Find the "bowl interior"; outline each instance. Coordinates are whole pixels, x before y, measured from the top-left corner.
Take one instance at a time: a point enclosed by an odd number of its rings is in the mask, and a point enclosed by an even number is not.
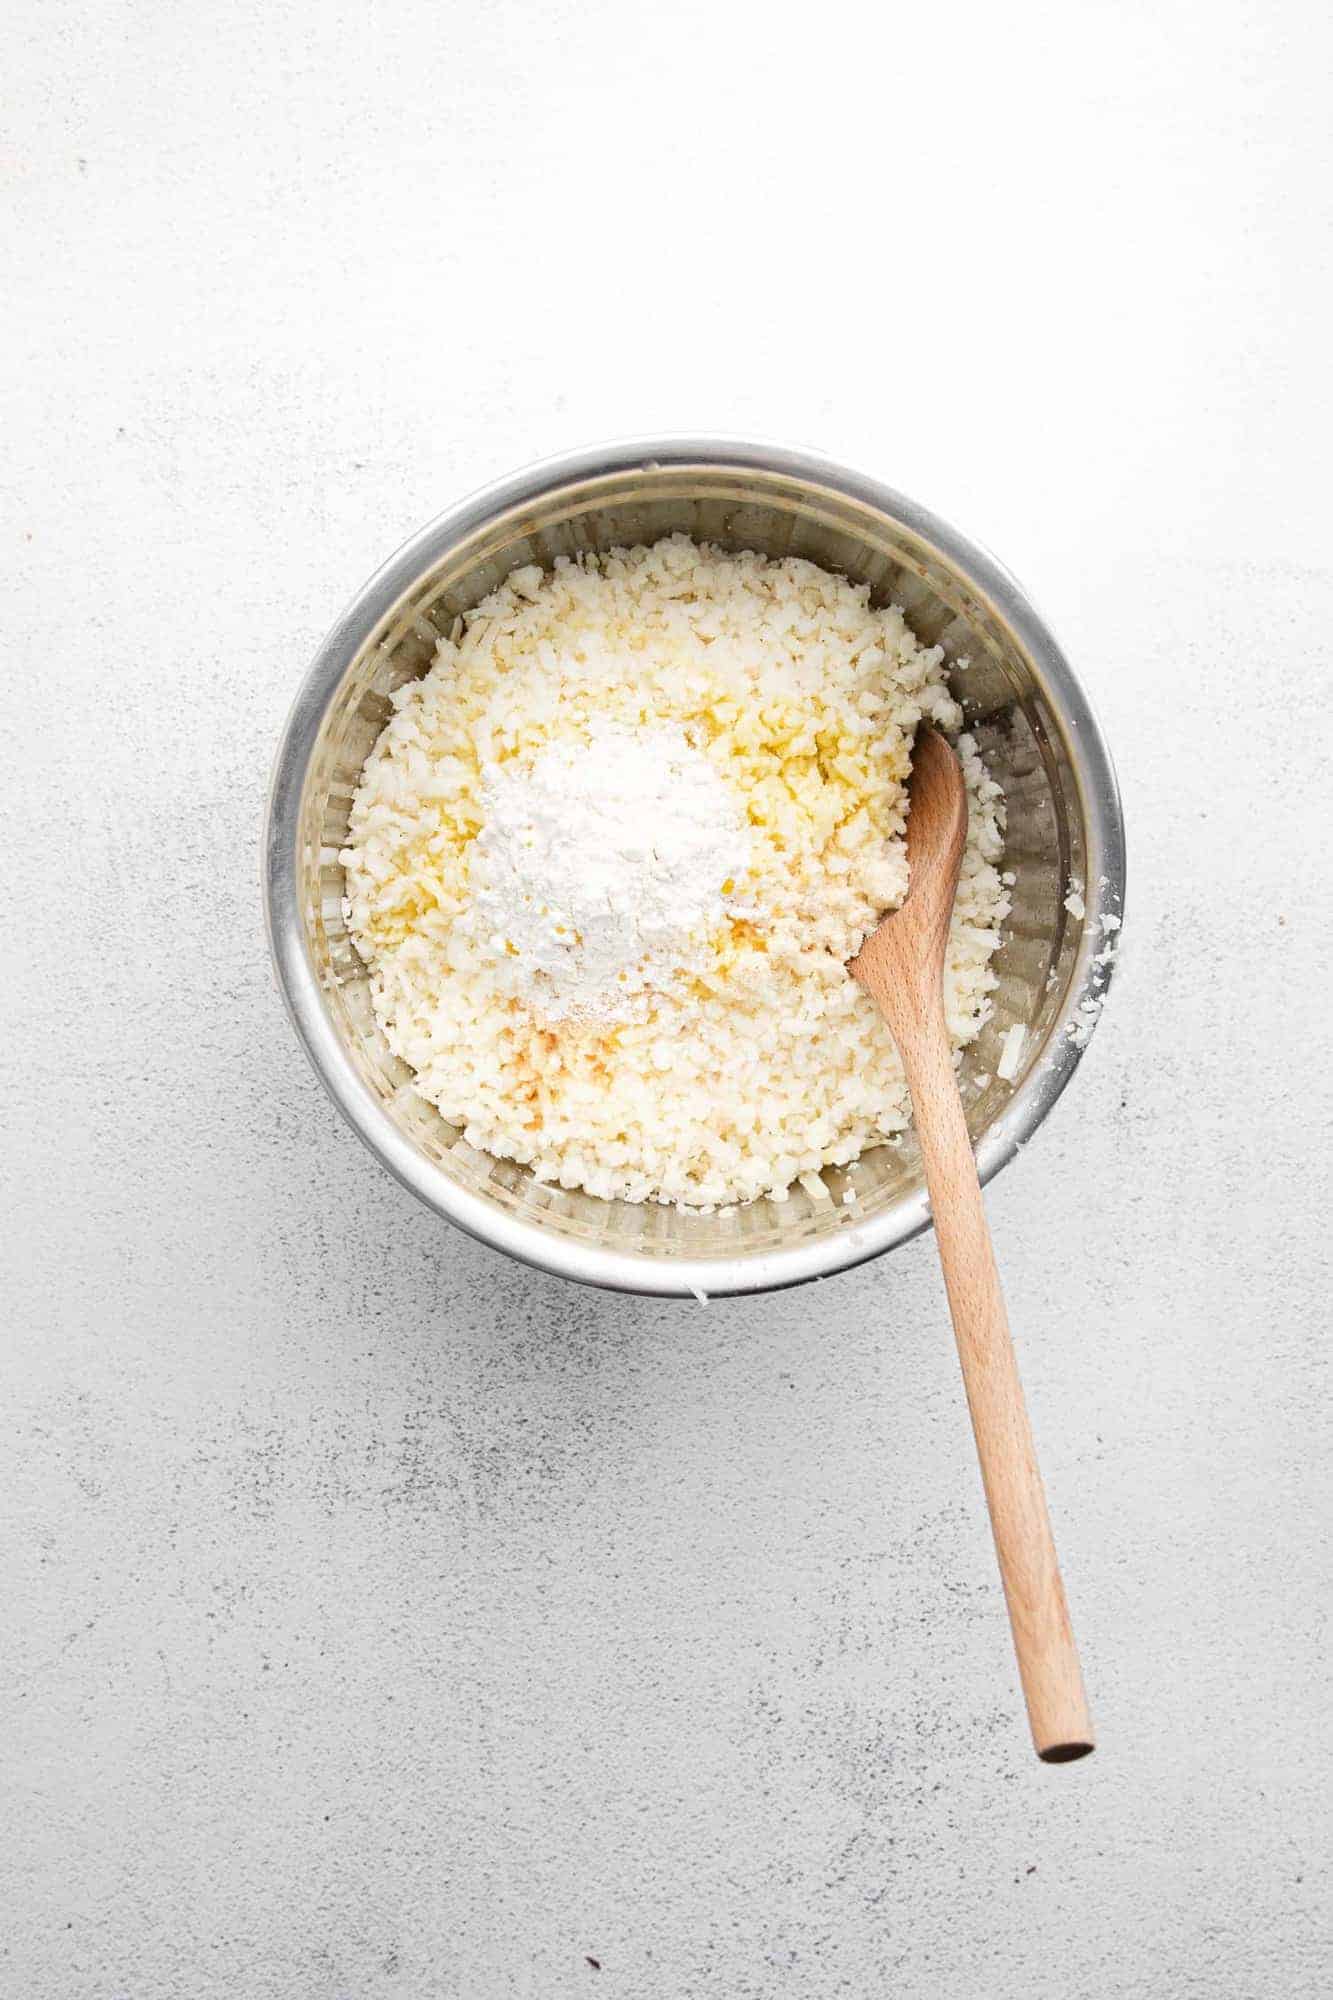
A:
[[[917,1193],[921,1179],[913,1142],[881,1147],[847,1168],[826,1170],[821,1200],[796,1187],[785,1202],[761,1201],[728,1214],[690,1215],[656,1204],[611,1203],[535,1182],[526,1169],[477,1152],[414,1091],[412,1073],[389,1051],[373,1015],[367,974],[345,928],[340,848],[345,844],[350,804],[365,758],[389,715],[389,695],[430,666],[438,636],[519,564],[551,565],[560,555],[652,540],[676,530],[735,549],[799,555],[870,585],[874,601],[899,603],[921,641],[944,648],[952,686],[1007,801],[1006,868],[1014,871],[1013,910],[999,956],[993,1015],[964,1061],[964,1095],[974,1139],[992,1125],[1060,1022],[1076,975],[1083,926],[1063,908],[1069,878],[1085,880],[1085,820],[1064,726],[1022,641],[965,572],[913,529],[857,498],[773,471],[711,465],[649,465],[570,480],[482,522],[443,549],[359,648],[325,714],[302,793],[297,888],[309,953],[329,1016],[362,1082],[395,1127],[437,1174],[490,1205],[583,1245],[661,1260],[763,1256],[862,1224]],[[1029,1029],[1020,1077],[1006,1083],[996,1076],[1004,1036],[1019,1021]]]

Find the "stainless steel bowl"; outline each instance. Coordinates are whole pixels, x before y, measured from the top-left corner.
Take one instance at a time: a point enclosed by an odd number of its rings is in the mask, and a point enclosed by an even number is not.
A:
[[[954,690],[1006,795],[1014,909],[999,957],[995,1015],[967,1054],[963,1086],[983,1180],[998,1170],[1047,1115],[1075,1068],[1109,976],[1101,918],[1123,912],[1124,850],[1121,810],[1111,761],[1085,697],[1054,639],[1017,583],[993,557],[920,506],[879,483],[806,453],[721,438],[673,438],[623,443],[548,461],[490,487],[424,528],[365,585],[322,644],[300,690],[278,750],[265,833],[265,904],[276,971],[298,1035],[334,1101],[383,1164],[442,1216],[515,1257],[567,1277],[634,1292],[679,1296],[757,1292],[827,1275],[898,1245],[927,1225],[928,1208],[913,1147],[884,1147],[823,1175],[828,1201],[803,1192],[703,1218],[658,1205],[612,1203],[536,1183],[527,1170],[477,1152],[414,1091],[411,1072],[390,1053],[373,1016],[366,974],[345,930],[340,852],[359,771],[389,713],[389,695],[429,666],[437,636],[517,565],[683,531],[733,548],[797,554],[870,584],[875,600],[900,602],[919,637],[944,648]],[[1029,1029],[1014,1082],[996,1076],[1006,1033],[1015,1022]],[[1081,887],[1087,914],[1074,918],[1064,905],[1071,883]]]

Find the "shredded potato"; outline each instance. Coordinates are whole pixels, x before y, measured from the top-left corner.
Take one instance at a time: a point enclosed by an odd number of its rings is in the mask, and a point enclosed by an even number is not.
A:
[[[730,554],[676,535],[654,545],[517,570],[442,641],[432,670],[405,689],[361,776],[344,856],[349,929],[370,971],[375,1012],[391,1046],[416,1072],[418,1090],[477,1147],[530,1165],[538,1177],[613,1198],[707,1207],[770,1196],[903,1130],[910,1112],[900,1061],[876,1007],[843,969],[869,928],[906,893],[905,814],[912,736],[923,717],[956,732],[963,719],[945,684],[942,654],[920,646],[897,609],[872,609],[867,590],[802,560]],[[585,743],[601,725],[679,729],[732,789],[749,831],[749,871],[737,890],[746,914],[720,922],[706,958],[625,1022],[549,1021],[520,999],[469,923],[469,850],[482,826],[482,766],[531,761],[555,741]],[[989,1010],[990,964],[1009,901],[998,872],[1002,800],[967,735],[957,739],[969,792],[969,832],[946,972],[946,1005],[955,1046],[974,1038]]]

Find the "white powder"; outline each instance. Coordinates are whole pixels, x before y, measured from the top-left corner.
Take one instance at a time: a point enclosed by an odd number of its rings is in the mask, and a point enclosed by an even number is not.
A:
[[[712,934],[738,906],[736,894],[750,862],[750,841],[737,799],[705,755],[692,747],[679,727],[594,727],[587,742],[555,741],[528,766],[485,764],[482,771],[483,826],[470,856],[471,933],[499,962],[503,984],[548,1018],[641,1018],[649,989],[664,991],[682,974],[706,964]]]

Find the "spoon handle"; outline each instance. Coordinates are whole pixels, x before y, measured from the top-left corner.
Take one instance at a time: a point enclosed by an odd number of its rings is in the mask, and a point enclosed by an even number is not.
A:
[[[1031,1730],[1038,1756],[1049,1762],[1070,1761],[1095,1747],[1086,1698],[977,1172],[942,1015],[922,1026],[903,1051],[938,1245]]]

